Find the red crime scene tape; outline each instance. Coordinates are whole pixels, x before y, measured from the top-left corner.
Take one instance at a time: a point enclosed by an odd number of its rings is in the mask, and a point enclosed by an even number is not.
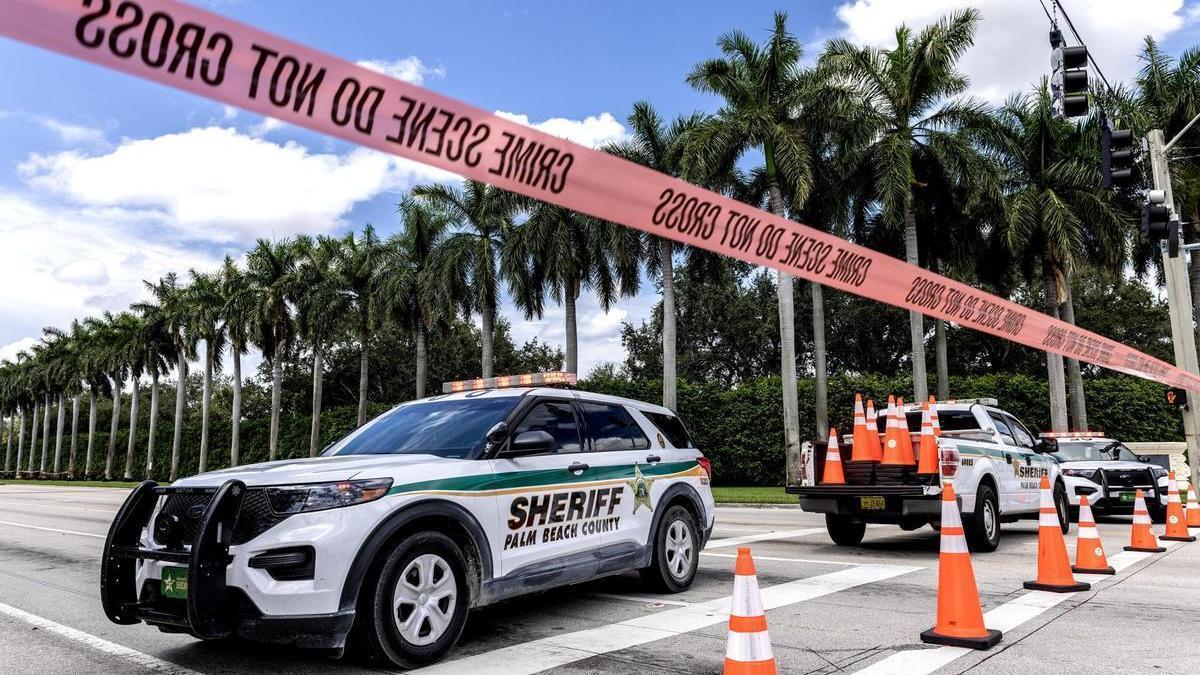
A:
[[[547,134],[344,60],[174,0],[0,0],[0,33],[5,36],[428,165],[653,234],[771,268],[850,293],[953,322],[1028,346],[1173,386],[1200,392],[1200,378],[1127,346],[940,275],[610,155]]]

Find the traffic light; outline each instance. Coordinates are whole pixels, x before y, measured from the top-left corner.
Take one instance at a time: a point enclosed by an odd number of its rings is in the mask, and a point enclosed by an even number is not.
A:
[[[1103,187],[1108,188],[1124,186],[1131,182],[1133,175],[1133,139],[1131,131],[1122,129],[1112,129],[1105,123],[1102,128],[1102,135],[1101,144],[1103,168]]]
[[[1067,47],[1060,31],[1056,29],[1050,32],[1050,41],[1053,49],[1051,58],[1052,74],[1051,78],[1052,110],[1057,119],[1071,118],[1088,115],[1088,75],[1087,71],[1088,53],[1086,46]]]
[[[1144,237],[1151,242],[1167,240],[1170,258],[1178,255],[1180,225],[1178,221],[1170,219],[1170,209],[1165,203],[1165,190],[1149,190],[1147,197],[1147,202],[1143,205],[1141,230]]]

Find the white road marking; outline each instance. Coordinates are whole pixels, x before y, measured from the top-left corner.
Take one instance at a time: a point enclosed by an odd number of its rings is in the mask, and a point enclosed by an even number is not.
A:
[[[105,539],[106,535],[90,533],[31,525],[27,524],[0,520],[0,525],[5,525],[22,528],[51,532],[81,536],[101,539]]]
[[[977,651],[966,648],[945,646],[929,649],[920,649],[901,651],[856,672],[855,675],[924,675],[931,673],[961,657]],[[984,614],[984,623],[987,628],[1008,632],[1073,597],[1077,593],[1054,593],[1043,591],[1031,591],[1007,603],[1001,605]],[[1109,563],[1117,572],[1153,555],[1149,553],[1123,551],[1108,558]],[[1092,583],[1114,578],[1110,575],[1078,574],[1077,580]],[[1160,542],[1168,549],[1175,542]]]
[[[769,561],[807,563],[846,566],[854,566],[864,564],[860,561],[853,562],[849,561],[840,561],[798,558],[778,557],[758,555],[754,555],[753,558],[756,562],[762,560]],[[734,559],[738,556],[733,554],[714,553],[702,550],[701,555],[706,556]]]
[[[668,600],[655,597],[627,595],[607,593],[592,593],[593,597],[647,604],[668,605],[682,607],[687,607],[693,604],[688,602]]]
[[[112,642],[24,611],[6,604],[0,603],[0,613],[33,625],[41,629],[107,654],[121,658],[152,671],[182,675],[200,675],[194,671]]]
[[[712,540],[705,545],[705,549],[731,547],[754,542],[797,537],[826,532],[826,528],[820,527],[818,528],[810,528],[783,530]]]
[[[0,505],[4,505],[19,506],[38,509],[49,509],[90,512],[108,513],[110,514],[115,512],[110,509],[93,508],[74,506],[63,506],[45,503],[44,500],[26,501],[6,500],[0,499]]]
[[[529,675],[601,655],[676,636],[727,622],[732,599],[727,596],[681,608],[663,611],[608,625],[545,638],[494,650],[473,656],[449,661],[413,672],[430,674],[467,672],[486,675]],[[831,573],[784,583],[762,589],[761,594],[764,609],[769,610],[813,599],[865,584],[877,582],[922,569],[912,566],[869,564]]]

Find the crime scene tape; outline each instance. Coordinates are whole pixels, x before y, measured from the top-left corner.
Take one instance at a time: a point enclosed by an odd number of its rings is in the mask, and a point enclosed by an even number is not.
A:
[[[0,35],[71,56],[477,180],[590,215],[771,268],[847,292],[956,323],[1031,347],[1173,386],[1200,392],[1200,377],[1117,342],[908,263],[632,163],[504,119],[486,111],[175,0],[0,0]]]

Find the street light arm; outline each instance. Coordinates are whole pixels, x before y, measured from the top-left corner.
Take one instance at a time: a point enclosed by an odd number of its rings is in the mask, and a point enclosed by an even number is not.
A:
[[[1165,145],[1162,150],[1165,157],[1165,155],[1200,118],[1200,114],[1198,114],[1192,118],[1178,134],[1167,143]]]

